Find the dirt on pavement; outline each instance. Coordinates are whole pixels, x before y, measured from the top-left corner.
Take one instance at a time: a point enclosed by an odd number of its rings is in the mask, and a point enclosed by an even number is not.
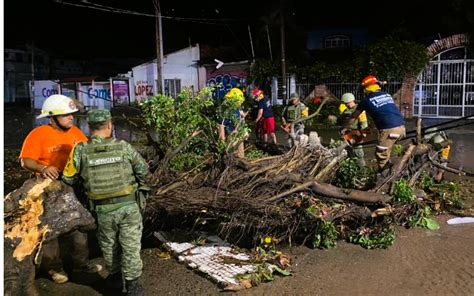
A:
[[[384,250],[367,250],[352,244],[340,242],[336,248],[328,250],[316,250],[301,246],[281,248],[292,256],[293,276],[278,278],[274,281],[237,293],[244,295],[474,295],[474,224],[447,225],[446,220],[452,216],[443,215],[436,219],[442,227],[437,231],[431,231],[419,228],[409,230],[399,227],[394,245]],[[214,283],[174,259],[163,259],[159,256],[161,251],[155,248],[141,250],[144,265],[142,281],[147,295],[217,295],[222,292]],[[39,278],[36,283],[41,295],[95,295],[108,294],[102,289],[101,280],[95,285],[79,284],[71,282],[61,285],[55,284],[45,278]]]
[[[435,217],[441,227],[438,231],[430,231],[422,228],[406,229],[400,226],[397,230],[394,245],[384,250],[366,250],[359,246],[340,241],[335,248],[327,250],[311,249],[304,246],[279,246],[279,249],[291,255],[293,275],[289,277],[279,277],[274,281],[238,293],[244,295],[378,295],[474,295],[474,224],[447,225],[446,221],[454,216],[446,214]],[[216,284],[180,263],[174,258],[166,259],[160,258],[159,243],[148,243],[149,247],[142,250],[142,257],[144,264],[142,280],[147,295],[216,295],[222,293]],[[41,274],[37,275],[36,284],[41,295],[47,296],[62,295],[109,295],[103,286],[106,273],[102,271],[100,275],[89,277],[79,274],[71,274],[71,281],[64,284],[56,284]],[[451,175],[449,179],[458,179],[461,184],[461,196],[472,216],[474,185],[474,177],[456,177]],[[103,263],[95,241],[91,240],[94,262]]]

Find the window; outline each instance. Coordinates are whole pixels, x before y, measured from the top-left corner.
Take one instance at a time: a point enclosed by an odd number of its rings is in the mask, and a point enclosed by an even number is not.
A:
[[[465,52],[466,48],[464,47],[458,47],[460,48],[456,48],[445,51],[440,54],[440,60],[461,60],[465,58]]]
[[[334,35],[326,37],[324,44],[324,47],[328,49],[341,48],[350,48],[350,40],[348,36],[346,35]]]
[[[164,81],[164,85],[165,95],[173,97],[176,97],[181,91],[181,83],[180,79],[165,79]]]

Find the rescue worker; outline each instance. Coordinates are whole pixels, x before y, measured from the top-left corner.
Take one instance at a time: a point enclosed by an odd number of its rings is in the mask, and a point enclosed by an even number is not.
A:
[[[424,140],[425,141],[432,145],[434,149],[438,151],[438,160],[442,166],[447,167],[448,161],[452,141],[448,139],[447,134],[443,131],[438,131],[437,127],[433,127],[429,128],[425,131]],[[444,174],[444,170],[440,168],[434,178],[437,182],[441,182]]]
[[[258,103],[258,113],[255,122],[257,126],[261,120],[261,128],[259,131],[263,137],[264,144],[268,142],[268,136],[270,135],[274,144],[277,144],[277,141],[275,133],[275,125],[274,116],[269,99],[265,96],[262,90],[257,88],[252,91],[252,96]]]
[[[388,93],[381,91],[381,82],[374,76],[371,75],[366,77],[360,82],[366,95],[365,99],[360,102],[351,117],[351,121],[355,121],[363,111],[366,111],[373,120],[378,132],[378,142],[375,154],[377,161],[379,171],[383,171],[386,167],[390,160],[390,157],[393,146],[396,142],[405,136],[405,124],[404,119],[394,102],[393,98]]]
[[[360,144],[366,136],[363,130],[368,129],[368,124],[367,117],[365,111],[360,114],[355,121],[354,121],[349,125],[347,125],[349,120],[351,116],[356,110],[357,105],[355,102],[355,98],[354,94],[350,93],[343,94],[341,99],[342,103],[339,107],[340,114],[342,115],[343,125],[344,127],[341,131],[341,136],[351,145],[349,149],[349,155],[356,158],[359,167],[361,168],[365,167],[364,152],[363,148]]]
[[[229,114],[219,122],[219,140],[225,141],[228,136],[233,133],[239,132],[244,126],[244,120],[248,112],[244,112],[240,109],[245,99],[243,92],[237,88],[232,88],[224,97],[225,101],[223,105],[228,109]],[[242,140],[238,145],[236,152],[236,156],[241,158],[245,157],[244,152],[244,144]]]
[[[58,179],[66,164],[69,155],[75,144],[85,141],[87,141],[87,137],[73,123],[74,115],[78,110],[73,100],[63,95],[57,94],[49,97],[44,102],[42,107],[41,114],[36,118],[49,118],[49,123],[38,127],[34,129],[29,133],[24,142],[21,150],[20,157],[22,167],[31,171],[37,176],[53,179]],[[43,247],[42,264],[46,269],[47,272],[56,283],[64,283],[68,281],[68,276],[64,270],[61,258],[60,249],[60,245],[72,243],[73,247],[71,254],[75,269],[82,272],[95,273],[101,270],[103,266],[91,264],[88,259],[89,253],[88,247],[87,234],[80,232],[78,230],[46,243]]]
[[[63,181],[71,185],[78,182],[82,182],[92,209],[97,214],[98,232],[98,241],[104,257],[109,275],[106,282],[112,287],[121,288],[122,275],[126,283],[127,295],[144,295],[144,290],[139,281],[142,271],[142,261],[140,256],[142,229],[143,228],[141,211],[144,207],[143,195],[140,195],[141,199],[137,199],[137,191],[145,194],[148,189],[145,178],[149,173],[148,165],[136,150],[127,142],[112,137],[112,124],[110,110],[90,110],[87,119],[91,134],[90,141],[77,144],[69,158],[63,174]]]
[[[293,140],[290,134],[291,132],[290,127],[291,123],[297,120],[308,116],[308,108],[305,104],[300,101],[300,96],[296,93],[292,93],[290,96],[290,104],[284,108],[282,116],[282,121],[285,131],[289,134],[288,139],[288,146],[291,147],[293,146]],[[304,135],[304,124],[301,122],[294,125],[295,139],[298,140],[301,135]]]

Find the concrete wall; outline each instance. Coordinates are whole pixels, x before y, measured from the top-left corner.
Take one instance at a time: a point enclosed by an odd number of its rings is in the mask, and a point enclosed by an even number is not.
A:
[[[162,74],[163,81],[162,82],[163,88],[165,85],[165,79],[179,79],[181,83],[181,89],[185,87],[191,87],[196,91],[200,89],[199,80],[199,75],[198,62],[200,57],[199,54],[199,45],[187,48],[168,54],[163,57]],[[157,77],[157,69],[156,60],[149,62],[132,68],[132,84],[133,82],[131,101],[140,100],[153,95],[157,93],[156,81]]]

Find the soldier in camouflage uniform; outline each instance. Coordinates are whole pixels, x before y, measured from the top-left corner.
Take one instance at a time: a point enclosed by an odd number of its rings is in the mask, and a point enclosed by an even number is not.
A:
[[[300,96],[296,93],[292,93],[290,96],[290,104],[283,109],[282,120],[283,125],[289,125],[293,122],[303,117],[308,117],[308,108],[305,104],[300,101]],[[304,129],[305,127],[303,121],[294,125],[295,138],[298,140],[301,135],[304,135]],[[289,147],[293,147],[293,140],[289,134],[287,141]]]
[[[136,197],[142,189],[147,189],[145,179],[149,172],[148,165],[135,149],[127,142],[112,137],[112,128],[111,115],[108,110],[90,110],[87,118],[91,133],[90,141],[77,144],[70,156],[63,173],[63,181],[71,185],[80,181],[85,188],[92,210],[97,213],[98,233],[98,239],[106,264],[109,275],[106,282],[117,289],[122,285],[122,275],[125,280],[128,295],[144,295],[144,290],[138,281],[142,273],[142,261],[140,256],[142,229],[142,218],[141,211],[144,205]]]
[[[351,93],[344,93],[341,99],[342,103],[339,107],[339,111],[342,116],[344,129],[341,130],[341,136],[344,137],[346,133],[351,134],[349,153],[350,157],[354,157],[357,159],[357,163],[360,168],[367,166],[364,159],[364,152],[363,147],[364,146],[360,145],[365,135],[361,130],[364,130],[368,128],[368,124],[367,117],[365,111],[361,113],[354,121],[350,121],[352,114],[356,111],[357,105],[355,102],[355,96]],[[359,131],[358,135],[355,135],[354,131]]]

